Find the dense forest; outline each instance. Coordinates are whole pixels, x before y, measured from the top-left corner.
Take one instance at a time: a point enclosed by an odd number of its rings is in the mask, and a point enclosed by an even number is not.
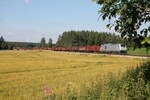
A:
[[[39,48],[52,47],[53,43],[52,45],[52,39],[50,38],[47,44],[46,41],[44,37],[42,38],[41,39],[40,43],[26,42],[15,42],[5,41],[5,40],[2,35],[0,38],[0,50],[10,50],[22,48],[32,49],[33,48]]]
[[[39,43],[25,42],[9,42],[5,41],[5,40],[2,35],[0,38],[0,50],[10,50],[20,48],[33,48],[38,46],[39,44]]]
[[[65,32],[61,35],[60,35],[56,44],[56,46],[62,46],[66,47],[75,46],[85,46],[100,45],[106,43],[123,43],[123,41],[120,36],[113,34],[105,32],[101,32],[87,31],[67,31],[69,32]]]

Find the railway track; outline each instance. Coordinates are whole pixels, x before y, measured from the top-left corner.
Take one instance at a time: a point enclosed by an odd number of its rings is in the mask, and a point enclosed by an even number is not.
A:
[[[82,54],[86,54],[84,53],[89,54],[95,55],[96,53],[96,55],[109,56],[115,56],[124,57],[137,58],[150,59],[150,55],[137,55],[123,54],[113,54],[111,53],[112,54],[108,53],[110,54],[106,53],[92,52],[94,53],[90,52],[80,52],[66,51],[57,51],[60,52],[67,52],[68,54],[68,52]]]
[[[105,54],[105,55],[115,56],[126,57],[135,58],[139,58],[150,59],[150,55],[147,56],[143,55],[135,55],[123,54]],[[104,55],[104,54],[103,54],[103,55]]]

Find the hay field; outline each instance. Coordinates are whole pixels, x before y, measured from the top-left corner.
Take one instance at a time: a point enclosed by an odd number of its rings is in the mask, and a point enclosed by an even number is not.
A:
[[[65,87],[67,84],[72,83],[80,87],[81,84],[87,83],[94,79],[98,76],[102,76],[107,74],[111,72],[117,75],[125,71],[129,68],[136,66],[139,63],[143,61],[143,60],[135,58],[128,58],[118,57],[104,56],[88,54],[70,53],[57,52],[47,51],[0,51],[0,100],[42,100],[41,98],[45,97],[44,90],[46,88],[51,88],[52,91],[58,90]],[[56,91],[59,92],[61,91]]]

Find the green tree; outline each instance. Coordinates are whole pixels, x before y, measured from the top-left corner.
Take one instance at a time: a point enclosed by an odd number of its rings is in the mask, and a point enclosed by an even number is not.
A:
[[[0,40],[0,50],[4,50],[8,49],[8,46],[3,37],[1,35]]]
[[[48,43],[48,47],[52,47],[53,43],[52,45],[52,39],[50,38]]]
[[[41,47],[43,48],[46,47],[46,41],[44,37],[41,39],[40,46]]]
[[[150,1],[148,0],[94,0],[92,1],[96,1],[100,6],[99,12],[102,17],[104,20],[107,19],[111,20],[110,22],[114,24],[108,24],[107,27],[111,28],[113,27],[117,32],[121,33],[122,38],[127,39],[129,40],[127,41],[133,41],[135,47],[141,47],[141,41],[142,41],[146,38],[144,37],[148,37],[148,33],[150,32]],[[145,24],[147,23],[147,26],[143,27],[141,26]],[[112,22],[112,18],[113,20],[115,22]]]
[[[12,49],[16,46],[13,44],[7,43],[9,51],[10,50],[14,50]]]
[[[118,36],[117,35],[104,32],[100,32],[88,31],[67,31],[69,32],[64,32],[61,36],[60,35],[56,44],[58,45],[56,46],[62,46],[66,47],[75,46],[85,46],[100,45],[106,43],[122,43],[122,39]]]
[[[6,42],[3,42],[1,45],[2,50],[7,50],[8,48],[8,46]]]
[[[62,37],[63,36],[59,35],[56,45],[57,46],[62,46]]]
[[[0,51],[2,48],[2,44],[4,41],[4,39],[1,35],[0,40]]]

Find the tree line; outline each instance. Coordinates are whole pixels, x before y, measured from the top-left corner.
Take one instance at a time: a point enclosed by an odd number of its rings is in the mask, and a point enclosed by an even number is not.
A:
[[[25,42],[6,42],[2,36],[1,35],[0,42],[0,50],[4,50],[9,49],[9,50],[22,48],[32,49],[33,48],[44,48],[56,46],[59,47],[59,46],[63,47],[80,46],[87,46],[100,45],[106,43],[124,43],[122,44],[128,43],[123,40],[122,39],[119,35],[114,34],[105,32],[88,31],[65,31],[67,32],[63,32],[63,34],[59,36],[58,40],[57,40],[56,44],[53,44],[53,42],[51,38],[50,37],[47,43],[45,37],[42,37],[39,43]]]
[[[39,43],[25,42],[11,42],[5,41],[5,40],[2,35],[0,38],[0,50],[11,50],[21,48],[33,48],[38,46],[39,44]]]
[[[69,32],[65,32],[61,35],[60,35],[56,44],[56,46],[62,46],[66,47],[75,46],[85,46],[100,45],[106,43],[124,43],[124,42],[119,35],[109,33],[105,32],[101,32],[89,31],[67,31]]]
[[[39,48],[52,47],[53,45],[51,37],[48,42],[47,44],[46,41],[44,37],[41,39],[40,43],[26,42],[11,42],[5,41],[5,40],[2,35],[0,38],[0,50],[10,50],[22,48],[32,49],[33,48]]]

